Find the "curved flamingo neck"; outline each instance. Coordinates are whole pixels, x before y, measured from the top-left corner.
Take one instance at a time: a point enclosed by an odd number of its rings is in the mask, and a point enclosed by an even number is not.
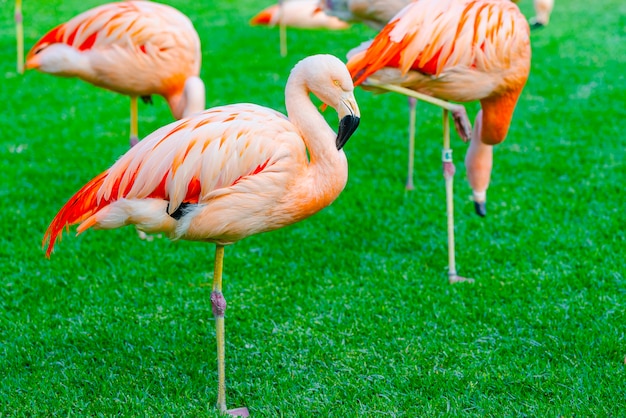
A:
[[[332,202],[344,188],[347,181],[348,170],[346,156],[342,150],[337,150],[335,143],[336,135],[312,102],[309,94],[311,90],[305,80],[304,74],[297,67],[292,73],[289,79],[285,90],[287,114],[289,119],[299,131],[302,137],[309,154],[310,161],[306,168],[305,175],[306,179],[300,183],[300,195],[314,203],[318,210]]]
[[[516,104],[522,89],[511,91],[494,98],[488,98],[481,100],[482,116],[482,123],[480,135],[481,141],[485,144],[492,145],[496,145],[504,141],[508,132]]]
[[[172,114],[177,120],[205,110],[205,86],[202,80],[196,76],[192,76],[187,79],[182,90],[168,96],[166,98]]]

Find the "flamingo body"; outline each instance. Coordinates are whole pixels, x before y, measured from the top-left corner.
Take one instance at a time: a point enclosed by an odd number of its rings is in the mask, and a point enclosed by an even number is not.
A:
[[[308,29],[327,29],[336,30],[348,28],[349,24],[333,16],[327,14],[318,8],[318,0],[292,0],[288,1],[284,1],[281,5],[277,4],[268,7],[264,9],[251,19],[250,23],[254,25],[262,25],[275,26],[281,24],[290,27]]]
[[[54,28],[40,39],[29,52],[26,59],[26,67],[59,76],[80,78],[94,85],[133,97],[143,97],[155,94],[163,96],[167,101],[173,114],[177,119],[204,109],[204,87],[198,77],[201,63],[200,40],[190,20],[176,9],[162,4],[145,1],[129,1],[105,4],[86,11]]]
[[[79,233],[90,227],[108,229],[133,224],[147,232],[163,232],[175,239],[198,240],[229,244],[250,235],[279,228],[306,218],[328,205],[339,195],[347,180],[347,161],[340,145],[334,142],[335,134],[302,91],[303,84],[295,85],[291,82],[286,89],[289,118],[273,110],[252,104],[239,104],[213,108],[159,129],[132,148],[109,169],[89,182],[72,197],[56,216],[45,235],[50,242],[47,252],[48,256],[65,226],[80,222]],[[341,117],[359,113],[352,94],[352,83],[346,71],[344,79],[338,78],[327,92],[318,93],[321,99],[338,110]],[[324,57],[307,61],[321,66],[316,70],[325,75],[328,60],[334,72],[346,67],[337,60]],[[295,82],[305,65],[301,63],[294,71]],[[317,142],[302,135],[311,132]],[[301,107],[300,112],[290,109],[296,105]]]
[[[347,65],[357,85],[371,77],[384,84],[394,84],[442,99],[461,102],[480,100],[482,109],[477,115],[466,160],[469,181],[477,201],[483,200],[490,179],[492,164],[492,151],[490,146],[502,142],[506,137],[517,101],[529,75],[531,55],[528,24],[516,5],[511,2],[498,0],[416,0],[401,10],[381,31],[374,40],[352,51]]]

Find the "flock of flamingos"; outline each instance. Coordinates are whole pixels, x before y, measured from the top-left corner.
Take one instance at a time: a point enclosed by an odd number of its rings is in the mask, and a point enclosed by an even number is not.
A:
[[[60,209],[45,233],[46,256],[50,256],[58,238],[70,225],[78,224],[78,234],[90,228],[111,229],[133,224],[140,233],[163,233],[172,238],[216,243],[214,280],[211,301],[216,323],[218,359],[218,409],[224,414],[248,416],[247,408],[227,409],[225,397],[224,314],[226,303],[222,294],[222,265],[225,246],[254,234],[269,231],[303,220],[331,204],[346,186],[348,169],[343,147],[359,125],[360,113],[353,91],[355,86],[409,95],[414,124],[414,99],[426,100],[444,108],[444,171],[448,192],[450,282],[463,280],[454,269],[453,223],[450,196],[454,171],[447,138],[448,111],[461,138],[470,143],[465,162],[477,212],[483,217],[492,164],[492,147],[505,139],[515,107],[530,71],[529,24],[514,2],[501,0],[287,0],[254,16],[250,23],[286,26],[341,28],[358,20],[380,30],[376,38],[349,51],[347,65],[332,55],[313,55],[302,60],[292,69],[285,87],[286,116],[274,110],[254,104],[233,104],[205,110],[205,86],[199,77],[201,62],[200,39],[190,19],[170,6],[147,1],[128,1],[106,4],[87,11],[52,29],[33,46],[25,60],[26,68],[64,77],[74,77],[131,97],[130,149],[111,167],[88,182]],[[158,129],[140,141],[137,134],[137,97],[149,102],[151,95],[163,95],[177,121]],[[340,122],[336,132],[329,126],[309,97],[310,92],[337,112]],[[535,0],[536,15],[531,25],[547,25],[553,0]],[[447,101],[466,102],[479,100],[481,107],[472,127],[462,106]],[[412,162],[410,158],[407,188],[411,188]]]

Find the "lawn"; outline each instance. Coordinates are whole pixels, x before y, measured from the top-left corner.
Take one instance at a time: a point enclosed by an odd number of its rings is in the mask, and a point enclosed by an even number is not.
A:
[[[623,0],[557,1],[550,26],[532,33],[532,70],[506,141],[497,147],[486,219],[475,216],[462,162],[467,146],[453,133],[457,171],[455,193],[458,274],[474,278],[476,282],[448,285],[444,180],[441,171],[441,111],[419,103],[414,192],[404,191],[407,123],[406,98],[392,94],[375,96],[358,88],[356,95],[361,111],[361,125],[345,148],[351,169],[347,187],[332,206],[299,224],[247,239],[226,248],[225,268],[227,401],[230,407],[247,406],[253,416],[405,416],[626,416],[626,244],[626,206],[623,126],[626,121],[626,4]],[[0,243],[0,416],[216,416],[216,356],[210,294],[214,245],[202,243],[139,240],[133,228],[65,235],[49,261],[40,246],[47,224],[72,193],[128,150],[128,98],[77,81],[34,72],[16,75],[12,1],[0,0],[0,96],[4,109],[0,116],[0,189],[2,209]],[[193,20],[203,42],[203,75],[207,88],[207,106],[249,101],[284,111],[284,85],[292,65],[309,54],[330,53],[343,59],[347,50],[375,34],[362,25],[340,32],[289,30],[289,55],[279,57],[278,30],[248,26],[248,20],[268,2],[241,0],[192,2],[170,0]],[[89,0],[24,1],[26,49],[53,26],[102,1]],[[140,136],[173,120],[163,99],[156,96],[154,106],[140,104]],[[520,8],[531,17],[532,1],[522,0]],[[324,112],[332,127],[337,125],[334,111]],[[472,119],[479,107],[467,106]]]

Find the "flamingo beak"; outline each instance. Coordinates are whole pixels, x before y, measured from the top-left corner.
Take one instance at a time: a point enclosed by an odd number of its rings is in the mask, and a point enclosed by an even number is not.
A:
[[[360,122],[360,117],[353,115],[347,115],[341,119],[336,140],[336,144],[337,150],[341,150],[348,140],[356,130]]]
[[[360,112],[353,94],[351,91],[348,95],[343,97],[337,110],[340,118],[340,122],[336,140],[336,144],[337,150],[341,150],[348,140],[358,127],[360,120]]]

